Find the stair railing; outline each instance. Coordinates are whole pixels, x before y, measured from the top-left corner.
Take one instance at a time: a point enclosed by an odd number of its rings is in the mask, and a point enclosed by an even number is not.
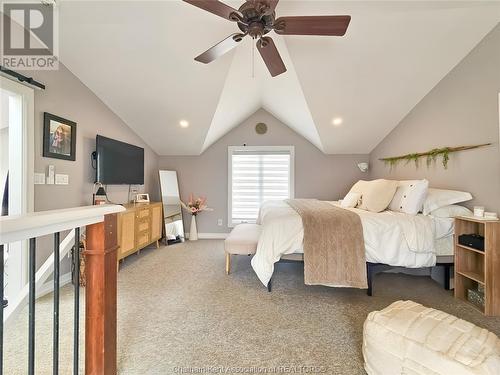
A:
[[[74,304],[73,353],[73,371],[75,375],[79,373],[79,328],[80,324],[79,307],[79,259],[78,252],[80,244],[80,228],[86,227],[86,245],[85,333],[85,374],[116,374],[116,320],[117,280],[116,253],[118,248],[117,241],[117,213],[125,210],[121,205],[100,205],[58,210],[45,211],[22,215],[0,217],[0,302],[4,299],[4,245],[25,240],[29,240],[28,275],[28,343],[27,374],[35,375],[36,285],[37,281],[36,262],[36,238],[52,234],[54,238],[54,250],[51,263],[45,264],[46,268],[53,264],[54,286],[53,343],[53,374],[59,374],[59,292],[60,272],[59,268],[60,252],[60,232],[74,229],[74,255],[72,259],[73,264]],[[4,309],[0,308],[0,375],[3,375]],[[47,275],[47,269],[40,269],[38,281]]]

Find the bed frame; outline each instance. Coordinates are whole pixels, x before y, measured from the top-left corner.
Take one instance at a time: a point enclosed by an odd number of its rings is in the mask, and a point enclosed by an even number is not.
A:
[[[376,274],[385,271],[392,269],[399,268],[406,268],[404,267],[398,267],[380,263],[376,263],[366,262],[367,274],[367,282],[368,286],[367,293],[368,297],[373,295],[373,279]],[[444,290],[450,290],[450,284],[451,268],[455,264],[452,262],[437,262],[435,266],[444,267]],[[292,258],[283,258],[277,263],[290,263],[297,262],[304,263],[303,259],[298,259],[298,257],[294,257]],[[268,292],[272,292],[272,277],[269,281],[267,286]]]
[[[374,263],[366,262],[367,272],[367,280],[368,286],[367,293],[368,297],[373,295],[373,279],[376,274],[390,269],[401,268],[406,268],[404,267],[399,267],[391,266],[386,264],[378,263]],[[444,290],[450,290],[450,285],[451,267],[454,266],[454,263],[443,263],[437,262],[435,266],[439,266],[444,267]]]

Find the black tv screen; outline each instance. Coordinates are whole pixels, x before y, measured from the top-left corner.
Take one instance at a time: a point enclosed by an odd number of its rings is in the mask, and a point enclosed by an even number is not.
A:
[[[96,156],[97,160],[96,175],[96,181],[105,184],[144,184],[144,149],[140,147],[129,144],[98,135],[96,137]]]

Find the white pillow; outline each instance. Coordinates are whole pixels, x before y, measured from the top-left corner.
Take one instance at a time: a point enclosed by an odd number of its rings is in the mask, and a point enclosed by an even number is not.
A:
[[[473,212],[469,209],[465,207],[458,205],[446,205],[448,206],[441,207],[437,209],[432,211],[429,215],[436,217],[443,218],[453,218],[457,216],[473,216]]]
[[[373,212],[380,212],[386,209],[389,205],[394,196],[398,185],[398,181],[379,179],[378,180],[368,181],[359,180],[351,189],[350,192],[362,193],[361,202],[359,208],[362,209]]]
[[[425,180],[414,180],[400,181],[394,197],[389,205],[389,209],[393,211],[406,213],[411,215],[415,215],[422,210],[423,204],[427,195],[429,182]]]
[[[429,188],[428,193],[423,205],[423,214],[428,215],[432,211],[445,206],[463,202],[471,200],[474,197],[468,192],[440,189]]]
[[[364,190],[369,182],[370,181],[360,180],[359,181],[355,183],[352,187],[349,192],[353,192],[360,193],[362,194]]]
[[[362,195],[360,194],[362,193],[353,192],[349,192],[341,202],[341,207],[346,208],[353,208],[357,206],[361,200]]]

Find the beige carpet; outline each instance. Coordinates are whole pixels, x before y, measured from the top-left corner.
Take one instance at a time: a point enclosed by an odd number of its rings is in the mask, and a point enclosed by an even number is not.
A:
[[[361,348],[363,323],[369,311],[381,309],[397,299],[409,299],[454,314],[500,335],[500,318],[486,318],[465,303],[455,300],[450,292],[444,290],[429,278],[395,274],[383,274],[376,277],[373,298],[360,290],[304,286],[301,264],[279,264],[275,275],[272,293],[268,293],[258,280],[250,266],[250,256],[234,257],[233,272],[229,277],[224,274],[223,241],[206,240],[153,249],[148,249],[130,257],[122,264],[119,275],[118,374],[169,374],[190,371],[194,373],[241,373],[242,368],[256,372],[282,365],[282,374],[290,367],[317,366],[319,371],[311,373],[344,374],[364,374]],[[27,311],[6,331],[5,354],[5,374],[25,374],[27,359]],[[52,294],[37,300],[37,374],[51,374]],[[72,290],[70,285],[62,289],[61,312],[61,374],[71,374],[72,326]],[[235,368],[226,371],[226,366]]]

